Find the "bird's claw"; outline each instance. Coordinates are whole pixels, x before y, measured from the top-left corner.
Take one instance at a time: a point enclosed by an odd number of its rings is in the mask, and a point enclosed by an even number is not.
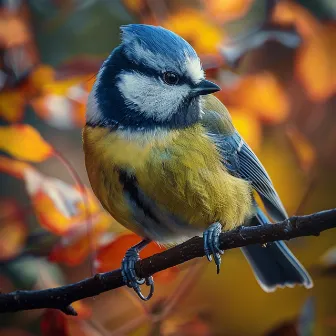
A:
[[[151,276],[147,278],[143,278],[141,279],[137,277],[135,270],[135,263],[140,260],[138,248],[132,247],[126,253],[122,261],[121,270],[123,280],[127,286],[134,289],[134,290],[141,299],[145,301],[149,300],[152,296],[154,292],[154,284],[153,277]],[[150,290],[148,295],[144,296],[141,291],[140,286],[144,284],[145,282],[147,286],[150,286]]]
[[[209,226],[207,230],[203,232],[204,247],[204,251],[207,258],[211,263],[213,256],[215,263],[217,267],[217,273],[218,275],[220,271],[221,257],[224,253],[224,251],[219,248],[219,237],[221,233],[222,227],[220,223],[216,222]]]

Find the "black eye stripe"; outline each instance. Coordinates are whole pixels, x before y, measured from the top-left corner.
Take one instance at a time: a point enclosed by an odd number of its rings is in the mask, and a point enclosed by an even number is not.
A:
[[[179,81],[179,76],[175,73],[170,71],[166,71],[168,72],[163,73],[162,77],[165,83],[169,85],[176,85]]]

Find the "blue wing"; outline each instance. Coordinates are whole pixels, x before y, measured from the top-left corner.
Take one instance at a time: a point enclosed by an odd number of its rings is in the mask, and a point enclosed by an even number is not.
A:
[[[257,192],[262,200],[269,215],[275,221],[281,221],[287,218],[288,216],[280,199],[274,187],[270,178],[262,164],[254,153],[239,134],[236,130],[232,135],[211,134],[221,153],[223,159],[223,163],[230,172],[232,174],[250,182],[253,187]]]

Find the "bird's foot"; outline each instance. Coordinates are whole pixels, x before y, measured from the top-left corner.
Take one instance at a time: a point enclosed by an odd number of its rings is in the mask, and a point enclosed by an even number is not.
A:
[[[204,248],[205,254],[208,260],[211,261],[213,256],[215,263],[217,267],[217,273],[218,275],[220,271],[221,257],[224,253],[224,251],[219,248],[219,237],[221,233],[222,227],[223,226],[219,223],[217,222],[210,225],[207,230],[203,232]]]
[[[135,266],[136,262],[140,260],[139,251],[144,247],[151,241],[148,240],[143,240],[143,241],[127,250],[122,262],[121,269],[123,279],[127,286],[134,289],[134,290],[141,299],[145,301],[149,300],[152,296],[154,292],[154,284],[153,277],[151,276],[147,278],[143,278],[141,279],[137,277],[135,270]],[[143,295],[140,288],[140,285],[144,284],[145,282],[147,286],[150,286],[149,294],[146,296]]]

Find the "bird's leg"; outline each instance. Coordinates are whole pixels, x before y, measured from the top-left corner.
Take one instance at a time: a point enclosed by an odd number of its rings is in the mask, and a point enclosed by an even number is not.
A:
[[[208,260],[212,262],[212,255],[217,266],[217,273],[218,275],[220,271],[221,257],[224,253],[224,251],[219,249],[219,237],[221,233],[222,227],[222,225],[218,222],[217,222],[210,225],[207,230],[203,232],[204,248],[205,254]]]
[[[121,270],[123,279],[127,286],[134,289],[134,290],[141,299],[145,301],[149,300],[152,296],[154,292],[154,284],[153,277],[151,276],[145,279],[138,278],[135,272],[135,264],[140,258],[138,253],[152,241],[146,238],[139,243],[128,249],[122,261]],[[150,286],[150,290],[148,296],[144,296],[141,291],[140,285],[144,284],[145,282],[147,286]]]

